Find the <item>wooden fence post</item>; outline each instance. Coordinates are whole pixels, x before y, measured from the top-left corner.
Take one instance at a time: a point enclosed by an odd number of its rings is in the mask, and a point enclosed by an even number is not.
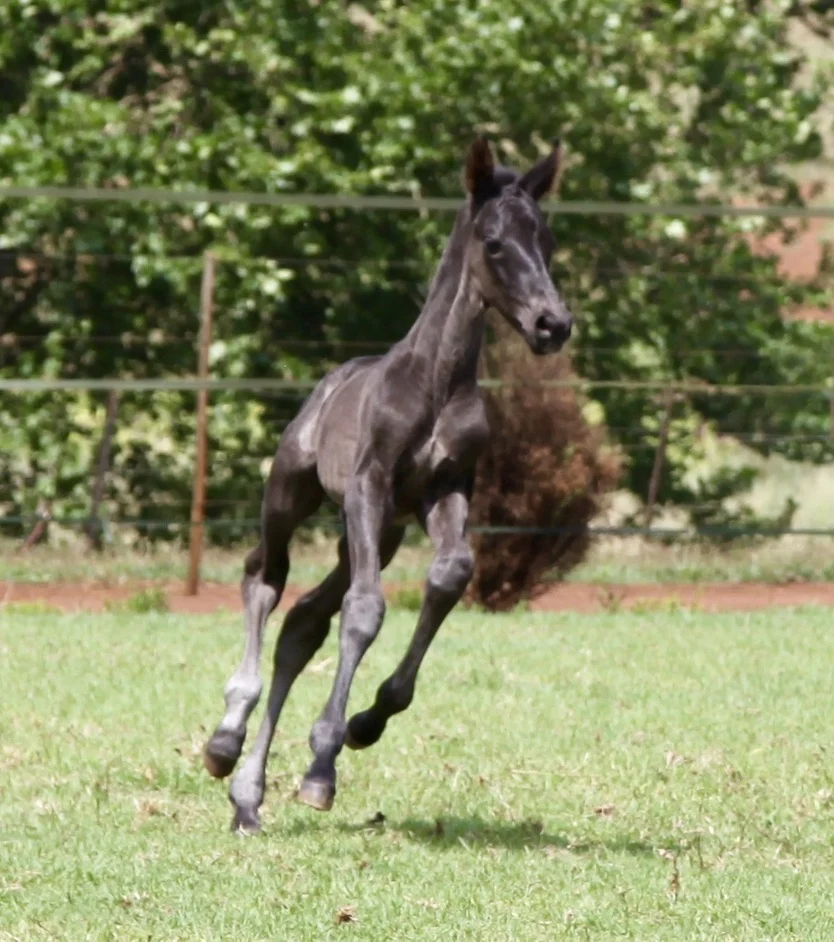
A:
[[[186,595],[193,596],[198,592],[204,526],[207,459],[208,388],[197,389],[196,430],[196,455],[193,482],[193,492],[190,523],[189,544],[189,566],[186,585]],[[214,285],[215,275],[215,258],[211,252],[205,252],[201,289],[198,364],[198,378],[207,380],[209,372],[209,353],[211,341]]]
[[[644,527],[649,528],[652,520],[659,490],[661,476],[667,445],[675,397],[671,390],[667,389],[664,395],[664,410],[662,415],[658,442],[648,490],[644,519]]]
[[[117,412],[119,397],[118,391],[110,389],[108,393],[104,426],[99,446],[92,489],[90,518],[85,526],[90,550],[101,551],[102,547],[102,529],[100,517],[100,508],[104,495],[105,478],[110,465],[110,456],[113,438],[115,433]]]
[[[49,524],[52,518],[51,509],[51,501],[47,500],[40,503],[37,513],[38,518],[36,524],[19,549],[20,552],[25,552],[29,550],[39,542],[46,539],[48,531]]]
[[[828,400],[829,405],[828,406],[831,411],[831,437],[834,438],[834,347],[831,352],[831,394]]]

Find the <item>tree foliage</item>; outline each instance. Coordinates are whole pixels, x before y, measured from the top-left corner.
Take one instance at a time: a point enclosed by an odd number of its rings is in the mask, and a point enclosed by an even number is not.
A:
[[[487,131],[505,163],[527,165],[561,131],[571,154],[560,192],[563,199],[663,202],[749,198],[768,202],[801,201],[789,167],[820,153],[815,117],[826,84],[824,75],[799,78],[804,59],[788,42],[785,2],[756,8],[714,0],[682,5],[674,0],[571,0],[558,4],[381,0],[361,6],[294,0],[219,5],[179,0],[9,0],[0,6],[0,184],[383,194],[459,195],[461,155],[474,132]],[[0,370],[4,375],[82,377],[183,375],[193,370],[200,255],[209,247],[220,257],[212,366],[215,376],[314,378],[341,358],[391,342],[408,329],[452,221],[448,215],[175,203],[75,202],[45,199],[0,201]],[[574,359],[581,376],[594,381],[654,379],[736,384],[822,381],[830,370],[816,327],[786,322],[782,314],[810,290],[789,284],[751,242],[783,224],[764,219],[552,214],[562,284],[582,322]],[[0,399],[0,498],[11,513],[31,509],[39,496],[55,497],[57,511],[83,514],[89,498],[89,468],[104,410],[103,397],[9,394]],[[115,447],[115,508],[146,521],[185,518],[192,430],[190,396],[170,393],[122,398]],[[298,399],[229,394],[213,399],[211,492],[216,517],[253,516],[262,468]],[[702,396],[689,400],[683,431],[697,419],[765,434],[758,447],[821,460],[830,453],[818,440],[828,416],[819,401]],[[643,494],[651,465],[658,407],[649,392],[595,391],[615,437],[632,435],[647,447],[631,452],[627,483]],[[664,485],[666,498],[686,499],[681,459]]]

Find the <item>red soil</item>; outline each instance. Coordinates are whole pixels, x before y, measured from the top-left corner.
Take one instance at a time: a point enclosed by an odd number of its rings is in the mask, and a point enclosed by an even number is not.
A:
[[[753,583],[603,585],[583,583],[567,583],[546,587],[531,605],[533,611],[597,612],[638,607],[649,609],[678,604],[707,612],[753,610],[779,606],[811,604],[834,605],[834,583],[797,582],[778,585]],[[0,608],[5,604],[41,602],[64,611],[103,611],[107,603],[123,601],[143,588],[142,584],[114,586],[95,584],[52,583],[48,584],[0,583]],[[225,611],[240,612],[241,605],[238,587],[234,585],[203,583],[196,597],[185,596],[182,584],[164,586],[170,609],[175,612],[196,614]],[[288,586],[279,607],[284,610],[304,592],[304,587]],[[390,599],[398,586],[386,584],[386,593]]]

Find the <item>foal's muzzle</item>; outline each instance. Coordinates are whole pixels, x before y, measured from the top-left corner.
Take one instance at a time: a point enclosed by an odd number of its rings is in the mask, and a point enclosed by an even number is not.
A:
[[[544,354],[557,351],[567,342],[572,332],[573,320],[570,314],[566,311],[560,314],[556,314],[549,310],[539,314],[535,321],[533,336],[533,351],[538,354]]]

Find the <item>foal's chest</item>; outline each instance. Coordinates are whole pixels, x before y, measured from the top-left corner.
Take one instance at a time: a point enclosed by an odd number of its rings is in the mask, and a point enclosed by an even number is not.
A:
[[[480,393],[476,391],[473,395],[451,401],[443,409],[425,439],[417,444],[415,449],[404,463],[404,474],[401,479],[406,490],[413,495],[415,490],[425,486],[439,473],[446,475],[463,474],[470,469],[488,440],[489,430],[485,407]]]

